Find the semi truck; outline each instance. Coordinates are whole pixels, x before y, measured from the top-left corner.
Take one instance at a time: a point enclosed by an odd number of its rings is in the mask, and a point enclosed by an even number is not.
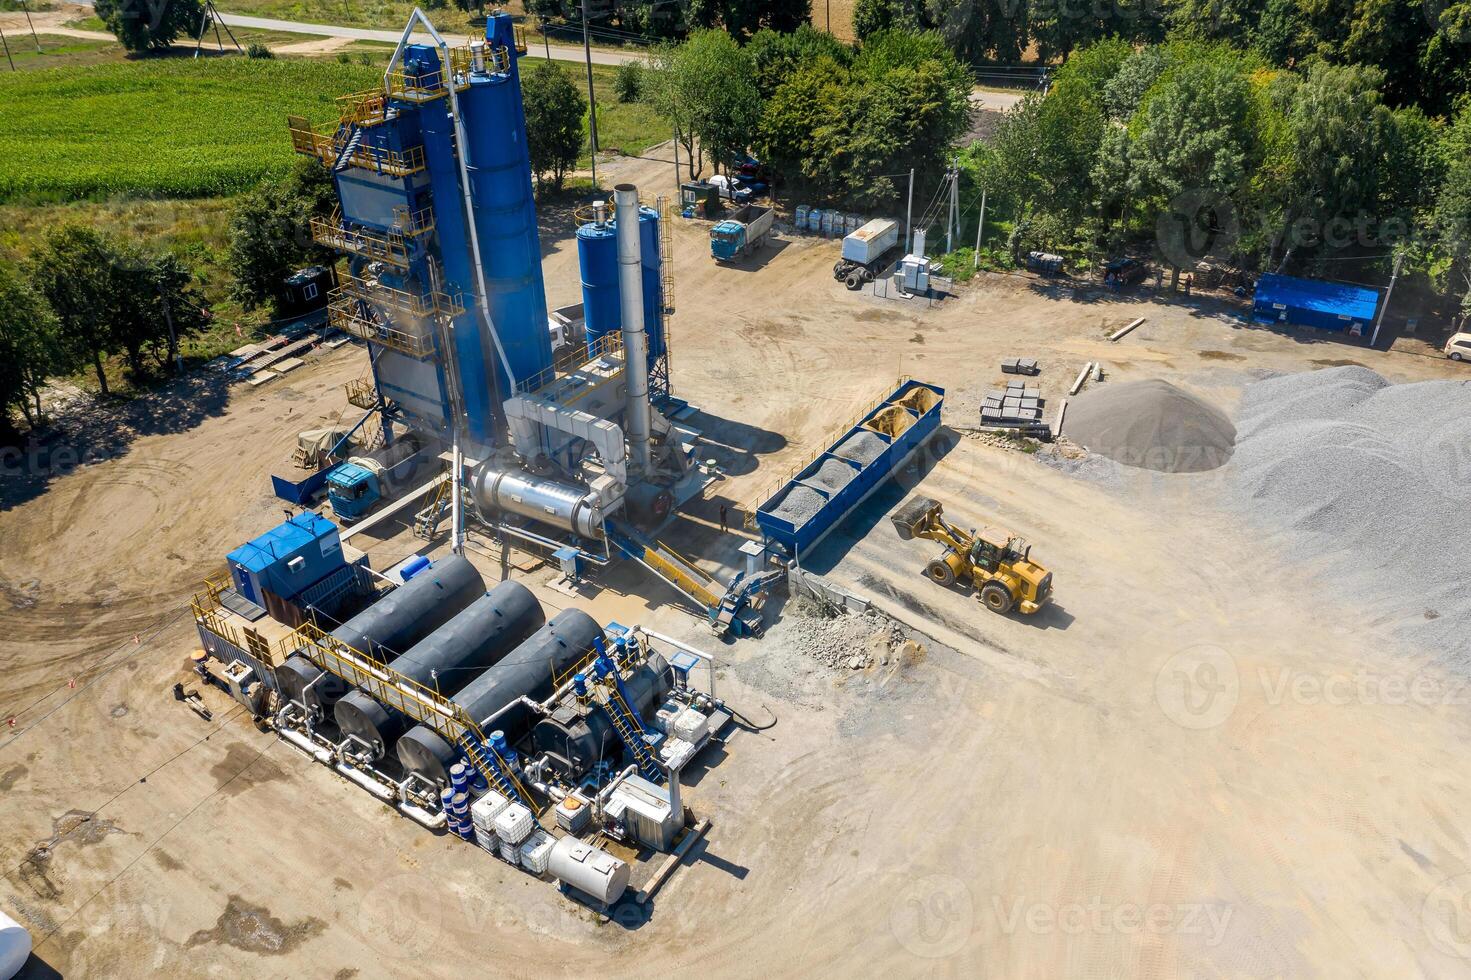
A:
[[[768,206],[748,204],[740,207],[712,227],[710,235],[712,257],[718,261],[737,261],[753,251],[771,234],[774,220],[774,210]]]
[[[842,242],[841,257],[834,267],[834,280],[844,281],[848,289],[855,290],[874,280],[898,254],[899,231],[897,222],[889,219],[874,219],[847,235]]]

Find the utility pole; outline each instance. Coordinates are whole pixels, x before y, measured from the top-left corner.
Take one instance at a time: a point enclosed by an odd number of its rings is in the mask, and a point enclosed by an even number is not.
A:
[[[174,361],[176,374],[182,374],[182,355],[180,350],[173,320],[171,314],[171,310],[167,295],[160,284],[158,288],[165,320],[168,328],[170,341],[170,348]]]
[[[9,63],[10,67],[13,72],[18,70],[15,66],[8,47],[8,41],[6,40],[2,30],[0,30],[0,45],[3,45],[5,54]]]
[[[977,233],[975,243],[974,254],[973,269],[978,269],[979,263],[979,250],[981,245],[986,207],[987,190],[983,188],[980,209]]]
[[[21,0],[23,9],[25,13],[28,27],[32,35],[38,55],[43,52],[31,18],[27,0]]]
[[[675,185],[677,194],[681,184],[681,179],[679,157],[679,134],[676,127],[673,140],[674,162],[676,181]]]
[[[909,253],[912,247],[912,209],[915,169],[911,168],[909,175],[905,230],[905,253]]]
[[[581,7],[584,47],[586,63],[589,103],[589,129],[591,150],[590,154],[593,186],[597,189],[596,162],[596,155],[598,151],[598,144],[594,87],[590,47],[588,8],[587,0],[581,0]]]
[[[1391,278],[1378,314],[1369,346],[1373,348],[1377,341],[1382,323],[1390,301],[1397,278],[1400,273],[1405,253],[1401,250],[1396,256]]]
[[[551,60],[549,45],[549,19],[545,17],[541,17],[540,26],[544,39],[545,58],[549,61]]]
[[[946,235],[947,241],[946,250],[947,254],[953,251],[953,236],[958,224],[958,178],[959,174],[958,161],[956,165],[951,168],[948,175],[950,179],[950,185],[949,206],[947,216]]]

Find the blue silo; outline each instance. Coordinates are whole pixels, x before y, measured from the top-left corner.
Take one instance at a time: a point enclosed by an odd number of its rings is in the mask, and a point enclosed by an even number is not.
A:
[[[469,146],[468,167],[477,230],[492,320],[515,377],[507,380],[496,359],[502,395],[508,398],[516,383],[530,379],[553,364],[528,147],[511,16],[500,13],[487,19],[487,73],[472,72],[468,89],[458,96]]]
[[[479,318],[475,305],[477,285],[466,223],[449,99],[441,98],[415,106],[421,128],[440,265],[444,275],[443,292],[458,298],[467,310],[454,319],[455,365],[461,385],[466,415],[466,431],[469,438],[488,445],[494,443],[499,402],[495,395],[489,366],[495,356],[489,336],[477,326]],[[438,50],[426,45],[410,45],[404,52],[405,70],[429,74],[437,70],[440,58]]]
[[[586,335],[589,347],[604,335],[619,331],[622,325],[616,239],[616,219],[601,224],[589,223],[582,225],[577,232]],[[645,327],[648,336],[650,365],[665,353],[662,313],[662,268],[659,244],[658,212],[644,206],[640,211],[640,241]]]
[[[601,224],[593,223],[583,224],[577,232],[585,330],[589,352],[604,335],[618,332],[621,328],[620,296],[615,225],[609,221]]]

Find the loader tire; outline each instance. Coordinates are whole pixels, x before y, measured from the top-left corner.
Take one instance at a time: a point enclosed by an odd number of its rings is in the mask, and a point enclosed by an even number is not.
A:
[[[934,559],[926,566],[925,573],[928,578],[937,583],[944,586],[954,585],[955,575],[949,564],[942,559]]]
[[[861,273],[855,272],[849,274],[846,278],[845,283],[847,288],[851,291],[855,291],[861,288],[864,283],[863,277]]]
[[[980,594],[980,599],[991,611],[1001,614],[1005,614],[1011,610],[1013,603],[1013,598],[1008,588],[1000,583],[993,581],[982,587]]]

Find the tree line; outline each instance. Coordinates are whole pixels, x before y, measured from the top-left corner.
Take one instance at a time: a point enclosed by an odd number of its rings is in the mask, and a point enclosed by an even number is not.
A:
[[[0,419],[0,436],[15,438],[11,413],[17,409],[33,429],[42,419],[41,392],[48,378],[88,370],[94,371],[102,395],[110,394],[105,359],[121,354],[135,378],[177,362],[181,340],[205,329],[211,316],[192,269],[177,254],[156,252],[91,229],[69,226],[51,231],[23,264],[0,267]]]
[[[853,16],[855,33],[861,39],[884,29],[937,30],[965,61],[1012,65],[1025,59],[1042,65],[1064,59],[1073,51],[1107,38],[1121,38],[1139,45],[1173,41],[1225,42],[1271,66],[1301,69],[1310,61],[1378,67],[1383,73],[1381,92],[1391,106],[1418,105],[1432,115],[1450,113],[1457,99],[1471,91],[1471,0],[1003,0],[994,4],[977,4],[967,0],[857,0]]]
[[[1397,256],[1430,287],[1454,292],[1471,309],[1471,103],[1448,119],[1434,118],[1415,105],[1394,107],[1385,93],[1387,74],[1379,68],[1313,59],[1299,69],[1277,68],[1258,53],[1221,42],[1175,41],[1143,46],[1113,38],[1078,49],[1064,62],[1047,94],[1031,94],[1007,116],[991,141],[972,147],[965,162],[973,187],[987,187],[999,215],[1009,220],[1012,254],[1031,248],[1112,251],[1152,240],[1160,257],[1178,272],[1209,256],[1245,269],[1346,278],[1345,272],[1384,274]]]
[[[684,44],[657,47],[644,88],[651,105],[672,122],[693,179],[701,175],[705,156],[717,170],[752,151],[792,193],[854,208],[877,208],[896,204],[900,177],[913,168],[921,181],[943,171],[950,152],[968,124],[971,75],[936,32],[879,31],[860,45],[850,45],[805,24],[789,34],[762,28],[741,46],[724,30],[695,31]]]

